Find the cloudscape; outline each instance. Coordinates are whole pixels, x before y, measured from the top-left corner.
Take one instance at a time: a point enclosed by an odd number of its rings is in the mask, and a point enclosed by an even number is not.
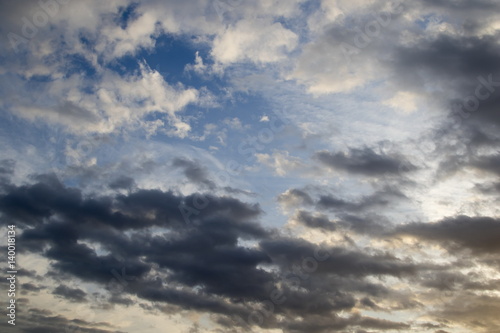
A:
[[[0,220],[2,252],[1,331],[16,333],[154,333],[158,332],[353,333],[409,332],[422,333],[500,333],[500,3],[496,0],[253,0],[86,0],[0,0]]]

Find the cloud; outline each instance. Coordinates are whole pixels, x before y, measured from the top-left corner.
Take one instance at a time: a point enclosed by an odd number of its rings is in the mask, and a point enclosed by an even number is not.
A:
[[[288,174],[293,171],[303,169],[305,166],[303,162],[298,157],[290,156],[288,152],[284,151],[276,151],[271,154],[256,154],[257,160],[261,163],[273,169],[276,174],[280,176],[284,176]]]
[[[234,26],[230,26],[221,34],[215,38],[211,54],[216,61],[224,64],[228,64],[245,61],[249,61],[261,64],[276,62],[285,59],[287,53],[292,51],[297,46],[298,38],[296,34],[284,27],[281,23],[263,19],[253,20],[245,18],[236,23]]]
[[[500,154],[496,154],[498,155],[482,156],[481,156],[471,163],[473,166],[481,170],[489,172],[498,175],[500,175]]]
[[[306,192],[302,190],[296,189],[290,189],[285,192],[279,195],[277,199],[284,207],[295,207],[299,205],[313,205],[313,200],[310,195]]]
[[[37,286],[31,283],[23,283],[21,286],[22,293],[24,294],[28,292],[38,292],[43,289],[45,289],[45,287],[41,286]]]
[[[12,332],[61,332],[70,329],[98,333],[120,330],[153,332],[170,320],[178,331],[267,331],[300,332],[469,331],[477,333],[500,331],[497,316],[499,212],[495,202],[500,192],[498,142],[500,88],[499,7],[498,1],[431,1],[392,3],[380,0],[286,1],[277,0],[109,1],[70,2],[59,6],[55,1],[2,2],[0,28],[6,35],[0,42],[5,52],[0,69],[1,148],[6,158],[0,162],[0,223],[17,225],[18,252],[30,270],[19,277],[19,313],[24,319]],[[283,126],[266,149],[255,156],[263,168],[248,164],[237,145],[249,131],[265,124],[276,130],[275,110],[283,110],[286,119],[298,127]],[[227,185],[206,160],[221,170],[225,160],[235,158],[243,171]],[[11,32],[23,37],[15,48],[11,43]],[[33,37],[27,37],[24,25],[34,25]],[[87,317],[83,310],[98,314],[102,321]],[[53,15],[47,11],[46,4],[58,5]],[[43,175],[46,165],[59,173]],[[262,315],[260,328],[250,322]],[[266,189],[254,193],[259,186],[264,180]]]
[[[462,323],[469,329],[478,332],[494,332],[500,328],[500,322],[494,314],[498,309],[499,298],[490,296],[479,296],[467,293],[457,297],[447,304],[441,309],[435,312],[432,316],[441,320],[445,320]]]
[[[456,251],[460,248],[466,248],[471,250],[478,254],[485,253],[493,253],[499,249],[500,244],[496,241],[500,235],[500,221],[494,218],[488,217],[479,217],[457,216],[448,218],[432,223],[412,223],[400,226],[395,231],[396,234],[413,236],[426,241],[435,242],[450,249],[452,251]]]
[[[185,223],[179,205],[184,204],[192,206],[195,201],[201,205],[204,201],[202,196],[193,194],[185,197],[177,196],[171,192],[163,192],[159,190],[138,190],[128,195],[118,195],[113,199],[105,196],[90,198],[85,198],[79,189],[64,187],[53,175],[37,177],[38,182],[30,186],[10,187],[10,192],[0,197],[0,206],[10,218],[24,225],[32,225],[43,224],[44,219],[48,218],[57,212],[58,215],[67,217],[79,223],[87,223],[111,227],[119,230],[148,228],[155,225],[162,226]],[[215,197],[207,195],[203,198],[211,203],[206,209],[201,210],[201,214],[195,218],[207,217],[221,213],[225,216],[233,218],[249,218],[258,216],[260,212],[258,205],[253,206],[244,204],[235,199],[227,197]]]
[[[72,302],[87,302],[86,298],[87,294],[82,290],[78,288],[71,288],[64,285],[59,286],[53,290],[53,294],[56,295],[61,296],[66,299],[67,299]]]
[[[405,195],[399,191],[389,189],[387,190],[378,191],[370,195],[362,197],[358,202],[353,202],[338,198],[332,195],[322,195],[316,205],[319,209],[343,212],[362,212],[373,207],[383,207],[395,202],[398,199],[404,199]]]
[[[387,254],[375,255],[371,255],[338,247],[325,249],[330,256],[328,260],[319,265],[316,274],[333,274],[341,276],[347,276],[360,277],[368,275],[390,275],[397,276],[412,275],[416,273],[417,267],[410,263],[405,263],[393,256]],[[274,262],[282,264],[286,269],[289,262],[299,262],[307,253],[312,254],[315,252],[315,246],[309,242],[299,239],[291,239],[283,238],[276,240],[266,240],[261,242],[260,245],[273,260]]]
[[[34,89],[33,93],[45,101],[27,101],[7,108],[18,115],[33,121],[40,120],[55,124],[63,125],[69,131],[77,134],[100,133],[110,133],[118,129],[132,125],[142,127],[149,132],[162,131],[169,135],[183,137],[187,136],[191,129],[189,125],[180,119],[176,113],[182,110],[189,104],[197,103],[202,96],[196,89],[183,87],[182,84],[172,85],[166,82],[160,73],[149,68],[145,63],[140,63],[139,73],[134,74],[123,77],[108,70],[103,70],[99,78],[92,82],[82,78],[74,77],[65,81],[55,80],[43,85],[38,85],[38,89]],[[156,113],[166,114],[168,128],[163,128],[163,123],[156,120],[152,122],[145,120],[146,116]],[[23,89],[28,89],[29,81],[21,83]],[[87,88],[90,83],[95,88]]]
[[[126,176],[120,176],[108,184],[109,188],[116,190],[122,189],[126,189],[130,190],[136,186],[136,184],[133,178]]]
[[[331,221],[324,215],[312,215],[311,213],[304,211],[298,211],[294,219],[295,221],[308,227],[334,231],[336,227],[335,223]]]
[[[390,187],[383,188],[368,195],[362,196],[357,200],[341,198],[334,194],[328,192],[327,190],[317,187],[316,189],[308,191],[304,189],[290,189],[278,196],[278,201],[286,208],[291,208],[299,206],[308,207],[314,207],[318,210],[334,212],[346,218],[350,214],[360,214],[369,211],[373,208],[382,208],[399,201],[409,199],[406,195],[398,189]]]
[[[404,113],[411,113],[417,111],[417,97],[414,93],[400,91],[395,95],[391,98],[387,100],[383,103],[391,107],[397,111],[400,111]]]
[[[172,163],[172,166],[182,168],[185,176],[189,180],[193,183],[212,190],[216,187],[215,183],[209,179],[208,172],[203,166],[198,163],[198,162],[180,158],[175,158]]]
[[[375,177],[384,175],[401,174],[416,170],[416,167],[409,162],[405,160],[400,156],[389,156],[381,153],[381,154],[375,152],[369,148],[362,149],[349,149],[348,153],[341,152],[333,153],[326,151],[320,151],[315,153],[313,158],[317,160],[324,165],[332,169],[349,173]]]
[[[16,164],[14,160],[8,159],[2,159],[4,160],[0,160],[0,185],[3,186],[7,185],[14,173],[15,166]]]
[[[314,316],[319,316],[331,327],[335,327],[337,320],[334,314],[338,311],[353,309],[356,305],[356,293],[374,296],[387,293],[386,287],[363,280],[369,276],[392,276],[402,278],[414,276],[422,267],[386,253],[365,253],[352,249],[318,245],[298,238],[281,236],[276,230],[264,228],[258,221],[262,213],[258,205],[245,203],[233,198],[198,193],[185,196],[166,191],[131,188],[127,194],[112,193],[107,196],[98,196],[65,186],[51,176],[37,176],[32,184],[5,186],[0,199],[2,213],[24,231],[19,237],[25,253],[39,253],[50,261],[51,276],[64,281],[83,281],[100,286],[112,304],[134,304],[129,297],[136,297],[140,300],[169,305],[182,309],[213,313],[228,325],[247,326],[246,320],[259,304],[270,297],[269,290],[280,287],[287,299],[276,311],[289,317],[283,324],[270,317],[263,327],[284,327],[291,333],[297,324],[294,319],[298,314],[312,316],[302,324],[312,325]],[[407,325],[366,317],[352,316],[343,323],[344,327],[361,327],[387,329]],[[61,284],[52,292],[72,302],[89,301],[87,291]],[[324,228],[330,223],[324,216],[299,212],[297,217],[302,223]],[[323,257],[312,272],[302,263],[305,255]],[[179,167],[190,167],[194,165],[192,161],[180,160]],[[182,206],[191,213],[187,222],[183,219]],[[253,246],[242,245],[241,240],[255,242]],[[201,209],[204,197],[210,203]],[[297,291],[297,283],[306,289]]]
[[[406,324],[381,319],[366,317],[359,315],[355,315],[347,318],[339,317],[335,317],[333,321],[326,321],[321,318],[318,318],[311,322],[303,322],[297,321],[289,325],[288,328],[290,332],[305,332],[303,331],[319,333],[329,332],[333,330],[338,330],[345,329],[349,327],[355,327],[389,330],[395,330],[408,329],[410,326]],[[365,330],[359,330],[356,332],[366,332]]]
[[[124,333],[124,332],[116,329],[117,327],[107,322],[93,322],[89,320],[72,319],[61,315],[55,314],[51,311],[46,309],[40,309],[35,307],[31,307],[22,313],[25,317],[24,321],[16,322],[15,326],[2,322],[0,325],[11,332],[18,333],[24,333],[28,332],[39,333],[65,333],[69,331],[78,331],[92,333]]]
[[[487,194],[500,194],[500,183],[491,183],[487,184],[477,184],[475,187],[475,189],[482,193]]]

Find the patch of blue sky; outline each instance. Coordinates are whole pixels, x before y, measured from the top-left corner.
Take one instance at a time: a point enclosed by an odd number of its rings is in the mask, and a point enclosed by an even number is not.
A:
[[[65,77],[67,78],[73,75],[77,74],[83,76],[87,79],[94,79],[98,77],[98,73],[92,64],[84,57],[80,54],[69,54],[64,57],[66,58],[64,62],[67,66],[65,68]]]
[[[139,14],[137,13],[137,9],[140,3],[136,2],[132,3],[127,6],[122,6],[119,11],[116,18],[116,22],[122,29],[126,29],[129,23],[133,21],[139,17]]]
[[[447,20],[446,18],[440,15],[433,13],[430,14],[421,16],[418,20],[415,21],[415,22],[417,26],[418,27],[422,29],[426,29],[429,25],[439,23]]]
[[[0,127],[2,159],[12,159],[16,161],[16,172],[25,172],[29,174],[40,173],[50,173],[55,171],[63,160],[64,145],[66,134],[62,131],[60,127],[43,121],[33,121],[18,117],[6,112],[0,112]]]
[[[130,55],[126,55],[116,60],[105,65],[107,68],[117,73],[121,76],[125,77],[138,72],[140,67],[141,58],[134,56]]]
[[[202,85],[197,77],[185,75],[184,69],[186,65],[194,63],[197,49],[191,42],[184,37],[175,36],[167,34],[163,34],[156,39],[155,47],[153,51],[143,51],[138,54],[136,58],[140,59],[144,59],[151,69],[158,71],[168,83],[181,82],[185,84],[196,86]]]

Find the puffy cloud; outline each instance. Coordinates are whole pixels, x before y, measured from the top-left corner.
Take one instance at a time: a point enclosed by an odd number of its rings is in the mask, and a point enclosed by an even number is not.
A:
[[[299,205],[313,205],[313,200],[310,195],[306,192],[302,190],[296,189],[290,189],[283,193],[278,196],[278,202],[279,202],[286,207],[296,207]]]
[[[333,328],[337,322],[335,313],[341,310],[350,310],[356,305],[355,294],[362,293],[372,296],[387,292],[384,286],[371,284],[363,279],[369,276],[393,276],[403,278],[413,276],[421,269],[417,264],[401,260],[389,254],[376,253],[370,254],[351,249],[319,245],[297,238],[284,237],[275,231],[263,227],[256,221],[261,215],[260,207],[228,197],[219,197],[198,193],[186,196],[155,190],[134,189],[127,194],[116,193],[111,196],[97,196],[64,186],[53,177],[39,176],[34,183],[18,186],[7,184],[0,199],[2,212],[11,222],[15,220],[22,233],[19,237],[25,253],[36,252],[51,260],[50,267],[62,280],[76,279],[102,286],[110,295],[109,301],[115,304],[135,304],[130,300],[121,299],[126,295],[157,304],[168,304],[175,307],[216,314],[228,325],[249,326],[247,320],[253,311],[259,311],[259,303],[271,297],[268,291],[278,287],[286,299],[276,311],[289,317],[283,324],[270,317],[263,327],[284,327],[289,333],[294,331],[296,315],[309,316],[302,324],[312,325],[316,316]],[[408,325],[354,315],[342,323],[343,327],[368,327],[386,329]],[[88,300],[88,291],[60,284],[52,293],[74,302]],[[298,218],[324,228],[325,217],[299,213]],[[240,239],[254,241],[256,246],[242,246]],[[123,280],[121,284],[111,283],[117,273]],[[190,167],[193,163],[179,160],[179,167]],[[210,203],[201,208],[204,199]],[[187,211],[190,220],[183,220]],[[310,258],[305,261],[304,254],[309,254]],[[305,290],[296,290],[300,284]],[[115,295],[120,290],[122,298]]]
[[[304,163],[297,157],[289,156],[289,152],[276,151],[272,155],[268,154],[256,154],[257,160],[261,163],[273,169],[276,174],[280,176],[284,176],[296,170],[299,170],[305,167]]]
[[[212,55],[216,61],[227,64],[248,60],[257,63],[270,63],[285,59],[287,53],[292,51],[297,45],[298,37],[291,31],[283,27],[281,23],[274,23],[269,20],[257,20],[241,19],[235,26],[231,26],[214,40]]]

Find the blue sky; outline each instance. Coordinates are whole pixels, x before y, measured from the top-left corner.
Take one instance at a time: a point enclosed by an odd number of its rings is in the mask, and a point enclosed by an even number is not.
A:
[[[174,332],[337,332],[348,333],[399,332],[434,333],[499,332],[500,263],[499,160],[500,8],[494,0],[470,1],[289,0],[97,1],[0,1],[0,150],[0,219],[3,229],[16,224],[19,273],[17,279],[17,324],[0,323],[9,332],[159,332],[167,327]]]

